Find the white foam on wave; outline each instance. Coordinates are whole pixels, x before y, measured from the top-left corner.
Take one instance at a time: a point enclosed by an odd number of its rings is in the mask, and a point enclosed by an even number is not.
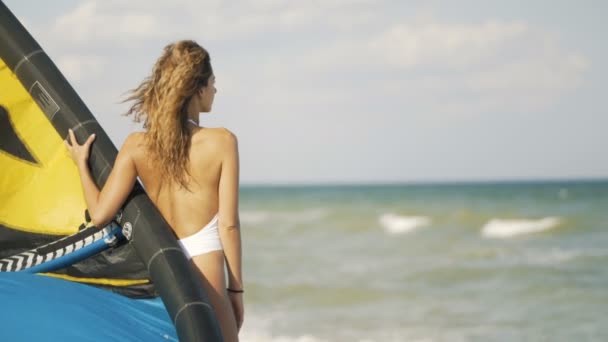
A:
[[[258,224],[269,220],[271,215],[271,213],[267,211],[259,211],[252,210],[248,211],[242,211],[239,213],[240,219],[242,223],[251,224]]]
[[[559,225],[561,221],[558,217],[546,217],[538,220],[520,219],[492,219],[483,226],[481,232],[484,237],[493,238],[507,238],[546,231],[554,228]]]
[[[281,334],[274,331],[275,325],[286,315],[285,311],[275,309],[262,314],[254,308],[250,309],[245,318],[244,324],[239,334],[239,340],[243,342],[329,342],[325,340],[308,333],[302,334]]]
[[[324,218],[328,215],[329,211],[324,208],[310,208],[310,209],[283,211],[246,210],[241,211],[239,215],[242,223],[254,225],[269,222],[275,223],[278,221],[285,221],[295,223],[305,223],[318,221]]]
[[[578,250],[567,250],[556,248],[552,248],[554,249],[539,251],[535,251],[524,255],[527,264],[546,266],[547,265],[558,265],[567,262],[571,261],[586,254],[582,251]]]
[[[396,331],[388,331],[380,327],[358,327],[356,323],[350,324],[346,321],[338,325],[333,325],[331,330],[324,329],[326,321],[316,323],[313,319],[303,326],[296,317],[289,317],[294,313],[286,307],[280,306],[266,307],[262,312],[253,304],[248,307],[243,326],[239,333],[239,340],[243,342],[325,342],[342,341],[365,342],[433,342],[433,338],[414,336],[404,330]],[[318,329],[320,332],[310,332]],[[321,323],[320,328],[315,324]],[[288,328],[293,324],[293,329]],[[297,314],[303,314],[302,310]]]
[[[328,342],[328,341],[317,338],[311,335],[295,336],[273,336],[269,334],[260,332],[254,333],[244,332],[239,335],[239,340],[245,342]]]
[[[379,221],[384,228],[387,233],[394,234],[399,234],[408,233],[413,231],[421,227],[428,226],[432,220],[430,218],[423,216],[404,216],[391,213],[386,213],[379,216]]]

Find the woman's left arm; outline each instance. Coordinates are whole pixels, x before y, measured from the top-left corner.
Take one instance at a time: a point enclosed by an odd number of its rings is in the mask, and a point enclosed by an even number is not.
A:
[[[72,130],[69,130],[69,142],[65,141],[66,146],[78,168],[83,189],[85,199],[90,216],[94,225],[98,227],[102,227],[113,219],[131,191],[136,180],[137,174],[136,166],[130,153],[133,137],[129,136],[119,152],[110,174],[101,192],[93,180],[87,163],[90,151],[90,147],[95,139],[95,134],[91,135],[83,145],[79,145]]]

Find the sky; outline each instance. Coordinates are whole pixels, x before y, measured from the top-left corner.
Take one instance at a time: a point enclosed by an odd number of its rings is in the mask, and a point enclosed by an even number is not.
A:
[[[608,178],[606,81],[608,74],[607,3],[603,1],[409,1],[352,0],[294,1],[269,0],[229,1],[103,0],[65,1],[3,0],[50,56],[83,99],[118,148],[129,133],[141,128],[122,115],[129,105],[121,102],[126,92],[139,84],[149,74],[164,45],[179,39],[194,39],[210,52],[218,90],[212,112],[201,116],[201,126],[227,128],[238,136],[242,184],[288,184],[442,182],[548,179]]]

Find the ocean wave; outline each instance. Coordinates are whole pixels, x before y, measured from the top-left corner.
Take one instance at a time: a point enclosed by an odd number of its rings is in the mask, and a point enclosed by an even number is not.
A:
[[[334,332],[329,336],[320,337],[310,333],[296,334],[273,332],[277,321],[284,321],[285,318],[281,319],[277,312],[263,315],[250,314],[245,320],[245,324],[239,333],[239,340],[245,342],[320,342],[343,341],[368,342],[400,342],[404,341],[417,342],[433,342],[433,340],[428,338],[406,338],[399,332],[390,332],[379,330],[373,331],[367,330],[364,332],[358,329],[353,329],[347,326],[336,326]],[[375,336],[361,336],[353,339],[353,335],[371,334]]]
[[[271,212],[265,211],[257,211],[251,210],[249,211],[240,211],[239,216],[240,216],[240,220],[242,223],[251,224],[257,224],[262,223],[269,220]]]
[[[516,256],[513,256],[514,263],[538,266],[550,266],[559,265],[581,259],[596,258],[605,258],[608,256],[608,252],[602,249],[573,249],[551,248],[552,249],[537,250],[520,253]]]
[[[275,308],[264,313],[260,313],[255,308],[247,314],[243,327],[239,333],[239,340],[245,342],[329,342],[325,340],[308,333],[301,334],[277,333],[276,328],[277,322],[284,322],[284,317],[287,313],[282,309]]]
[[[432,220],[430,218],[423,216],[404,216],[391,213],[386,213],[379,216],[379,221],[384,228],[387,233],[394,234],[399,234],[408,233],[413,231],[421,227],[428,226]]]
[[[324,218],[328,215],[329,211],[324,208],[312,208],[310,209],[287,211],[242,210],[239,214],[241,223],[255,225],[270,222],[275,223],[278,221],[285,221],[293,223],[301,223],[316,222]]]
[[[558,217],[546,217],[538,220],[520,219],[493,219],[486,223],[481,230],[482,236],[490,238],[507,238],[546,231],[556,227],[562,222]]]
[[[253,333],[249,332],[245,332],[240,335],[240,340],[244,342],[327,342],[326,340],[320,339],[315,337],[311,335],[295,336],[273,336],[269,334],[261,332]]]
[[[563,263],[568,262],[580,257],[584,257],[588,255],[585,251],[575,250],[566,250],[556,248],[549,250],[532,252],[525,255],[526,262],[527,264],[544,266],[549,265],[558,265]]]

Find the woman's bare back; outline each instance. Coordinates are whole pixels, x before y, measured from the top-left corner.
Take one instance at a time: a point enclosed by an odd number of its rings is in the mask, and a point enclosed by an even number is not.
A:
[[[128,138],[132,140],[130,151],[136,166],[138,175],[145,188],[148,195],[180,239],[194,234],[207,224],[219,212],[219,188],[223,157],[226,152],[226,137],[233,134],[223,128],[199,128],[192,135],[189,156],[189,165],[188,170],[190,177],[188,183],[189,191],[167,181],[162,182],[160,171],[151,159],[144,145],[144,138],[146,133],[134,133]]]
[[[194,41],[182,40],[166,46],[153,68],[153,73],[132,91],[127,100],[135,101],[127,113],[134,116],[136,122],[143,120],[148,133],[131,133],[121,148],[103,188],[99,189],[91,177],[87,162],[94,135],[82,145],[78,144],[74,135],[70,133],[70,144],[66,142],[66,146],[78,166],[86,202],[93,223],[100,227],[110,222],[128,197],[138,177],[143,184],[148,195],[174,231],[185,252],[199,271],[206,291],[219,321],[225,342],[238,341],[238,330],[244,318],[241,238],[238,212],[239,168],[238,142],[235,135],[223,128],[198,128],[200,113],[210,113],[217,90],[208,52]],[[213,237],[204,241],[213,241],[212,249],[200,248],[200,241],[210,233]],[[149,138],[154,146],[152,150],[146,148],[144,139]],[[180,142],[185,138],[190,139],[189,151]],[[188,248],[190,241],[195,241],[196,248]],[[183,132],[185,124],[193,131]],[[182,174],[183,167],[187,167],[187,174]]]

